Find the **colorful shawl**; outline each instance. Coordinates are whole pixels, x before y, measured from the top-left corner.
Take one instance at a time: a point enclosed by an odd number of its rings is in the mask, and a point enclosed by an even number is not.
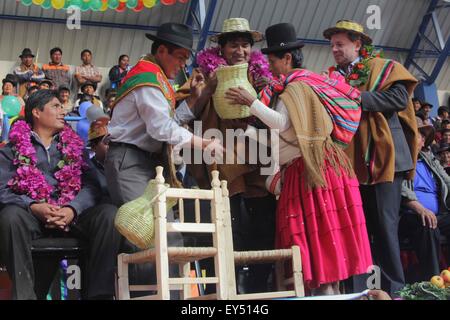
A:
[[[160,66],[157,65],[152,56],[148,56],[141,60],[130,70],[122,81],[114,104],[112,108],[133,90],[140,87],[148,86],[157,88],[161,90],[171,107],[171,112],[173,116],[176,104],[175,92]]]
[[[358,128],[361,117],[362,111],[360,107],[360,91],[352,87],[339,78],[335,76],[328,78],[303,69],[296,69],[280,82],[266,87],[260,94],[261,101],[268,106],[274,94],[278,94],[282,93],[288,84],[296,81],[300,81],[310,86],[318,97],[332,119],[334,127],[331,136],[334,142],[344,147],[349,145]]]
[[[351,160],[355,171],[361,184],[370,185],[381,183],[390,183],[394,180],[395,172],[395,149],[391,131],[386,118],[382,112],[363,112],[358,130],[349,148],[345,151]],[[361,91],[381,92],[390,88],[394,83],[399,82],[404,83],[411,97],[418,82],[401,63],[390,60],[378,58],[374,58],[369,61],[370,73],[368,81],[366,84],[358,88]],[[408,144],[415,167],[418,152],[417,141],[418,132],[414,109],[410,98],[406,109],[398,113],[399,119]],[[411,170],[408,174],[406,179],[410,180],[414,179],[415,170]]]

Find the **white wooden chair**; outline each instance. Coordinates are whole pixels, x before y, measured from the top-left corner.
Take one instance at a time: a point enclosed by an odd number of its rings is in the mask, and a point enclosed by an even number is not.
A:
[[[231,228],[231,220],[229,214],[225,218],[224,194],[221,183],[218,179],[218,172],[213,172],[212,190],[186,189],[176,189],[170,188],[159,196],[154,205],[155,233],[155,248],[132,254],[121,254],[118,258],[118,299],[123,300],[130,299],[130,291],[156,291],[155,295],[137,298],[141,300],[170,300],[170,290],[181,291],[181,299],[194,299],[190,294],[190,285],[195,284],[216,284],[217,293],[213,295],[196,297],[200,299],[228,299],[229,288],[234,283],[228,283],[227,269],[233,268],[232,263],[227,257],[226,246],[227,248],[225,231]],[[213,247],[168,247],[167,240],[167,234],[172,232],[195,233],[211,233],[213,238]],[[157,277],[157,285],[145,286],[130,286],[128,279],[128,264],[138,264],[148,262],[156,263]],[[190,262],[214,257],[215,277],[201,278],[190,278]],[[178,199],[179,205],[180,222],[168,222],[166,218],[166,198]],[[195,209],[196,223],[184,223],[184,207],[182,202],[187,199],[195,200]],[[200,223],[200,200],[207,200],[211,202],[211,223]],[[169,278],[169,263],[175,263],[179,266],[181,278]],[[158,194],[164,187],[163,168],[158,166],[156,179],[158,186]]]
[[[212,174],[212,190],[186,189],[176,189],[170,188],[165,192],[161,193],[154,205],[155,233],[155,248],[132,254],[122,254],[118,256],[118,271],[117,294],[119,300],[130,300],[130,291],[157,291],[154,295],[136,298],[138,300],[170,300],[170,290],[180,291],[182,299],[197,299],[201,300],[212,299],[226,300],[233,299],[259,299],[304,296],[301,268],[301,260],[298,246],[288,250],[259,251],[251,252],[234,252],[232,239],[229,195],[226,181],[219,182],[219,173],[215,170]],[[293,275],[290,279],[279,281],[277,287],[281,292],[241,295],[236,294],[235,265],[239,264],[277,262],[277,279],[284,279],[283,264],[287,259],[292,261]],[[167,234],[172,232],[195,233],[211,233],[213,238],[213,247],[168,247],[167,240]],[[130,286],[128,276],[128,264],[135,264],[146,263],[149,262],[156,263],[157,281],[156,285]],[[198,278],[191,278],[190,267],[190,262],[202,260],[207,258],[214,258],[215,277]],[[166,199],[178,199],[180,222],[168,222],[166,218]],[[190,287],[194,284],[216,284],[216,294],[197,297],[192,297]],[[183,201],[187,199],[195,200],[195,223],[185,223]],[[200,218],[200,200],[206,200],[211,202],[211,223],[201,223]],[[181,278],[170,278],[169,273],[169,264],[178,264]],[[159,188],[158,192],[164,188],[163,168],[158,166],[156,180]],[[284,289],[290,284],[294,286],[294,290],[289,291]]]

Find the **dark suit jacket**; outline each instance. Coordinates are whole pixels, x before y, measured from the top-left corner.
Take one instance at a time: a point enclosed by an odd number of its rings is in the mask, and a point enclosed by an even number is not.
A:
[[[387,90],[380,92],[370,92],[366,91],[361,93],[362,105],[362,110],[370,112],[381,112],[387,120],[393,139],[395,150],[395,172],[403,172],[411,170],[414,167],[407,141],[398,116],[398,112],[405,110],[407,108],[409,96],[405,85],[400,82],[397,82]]]

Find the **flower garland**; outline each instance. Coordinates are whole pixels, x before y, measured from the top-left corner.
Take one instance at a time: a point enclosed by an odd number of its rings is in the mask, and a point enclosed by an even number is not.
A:
[[[365,45],[361,51],[361,55],[362,59],[361,61],[353,65],[351,72],[345,77],[347,82],[354,87],[359,87],[365,85],[369,79],[370,71],[369,61],[377,57],[381,58],[384,56],[382,51],[377,51],[374,46],[370,45]],[[337,67],[332,66],[329,70],[330,76],[333,72],[337,71]]]
[[[221,55],[220,47],[214,47],[203,50],[197,54],[197,63],[203,73],[207,76],[216,71],[219,67],[228,65],[225,59]],[[268,79],[272,79],[273,77],[269,69],[269,64],[267,60],[263,54],[259,51],[253,51],[251,54],[249,64],[249,71],[254,81],[260,79],[258,78],[264,77]]]
[[[10,141],[13,145],[13,150],[15,157],[13,161],[14,165],[18,166],[16,174],[12,179],[8,181],[8,187],[18,194],[24,194],[37,201],[62,206],[66,205],[72,201],[81,189],[81,176],[83,168],[85,165],[83,158],[84,143],[74,131],[67,125],[59,135],[59,141],[56,148],[62,153],[63,159],[56,165],[60,170],[53,174],[58,182],[56,189],[47,182],[44,175],[36,166],[37,163],[36,150],[31,141],[31,128],[25,121],[21,120],[16,122],[10,132]]]

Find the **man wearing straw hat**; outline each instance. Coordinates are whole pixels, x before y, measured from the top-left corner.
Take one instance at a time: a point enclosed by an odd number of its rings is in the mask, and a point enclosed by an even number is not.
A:
[[[271,249],[274,245],[274,222],[276,203],[275,198],[266,191],[265,186],[266,177],[262,176],[258,165],[236,161],[232,163],[220,164],[216,166],[193,165],[190,169],[201,188],[206,188],[210,183],[210,171],[217,169],[220,173],[221,178],[227,180],[230,193],[233,239],[234,247],[236,251]],[[215,93],[216,87],[222,85],[216,79],[216,71],[222,66],[235,66],[248,64],[248,69],[245,73],[245,79],[237,80],[249,82],[257,92],[270,80],[269,64],[260,51],[252,50],[254,44],[263,40],[263,34],[250,28],[249,20],[242,18],[230,18],[223,22],[222,32],[211,37],[210,40],[219,45],[204,50],[197,55],[197,63],[201,71],[208,80],[207,85],[211,92]],[[218,115],[217,97],[209,100],[201,117],[203,133],[213,129],[219,129],[224,138],[228,132],[235,132],[239,129],[247,130],[248,124],[257,120],[253,117],[234,119],[225,119]],[[271,265],[257,265],[238,270],[238,290],[242,293],[247,293],[267,291],[268,287],[268,280],[271,270]],[[234,159],[241,159],[248,156],[248,150],[239,150],[237,142],[232,147],[234,154]],[[224,142],[224,146],[233,144],[234,140]],[[226,106],[227,110],[233,110],[233,106]]]
[[[347,82],[361,90],[362,109],[363,113],[359,128],[350,146],[346,151],[350,158],[361,185],[360,189],[363,201],[369,234],[372,240],[372,248],[375,264],[381,268],[381,288],[392,295],[402,288],[405,281],[401,263],[398,236],[399,213],[401,198],[401,187],[404,179],[411,180],[414,176],[414,170],[417,157],[417,126],[411,96],[418,81],[401,65],[394,61],[380,58],[373,50],[371,37],[364,33],[364,28],[358,23],[347,20],[340,20],[335,26],[324,31],[324,37],[330,40],[332,50],[337,66],[330,68],[329,72],[337,72],[346,77]]]

